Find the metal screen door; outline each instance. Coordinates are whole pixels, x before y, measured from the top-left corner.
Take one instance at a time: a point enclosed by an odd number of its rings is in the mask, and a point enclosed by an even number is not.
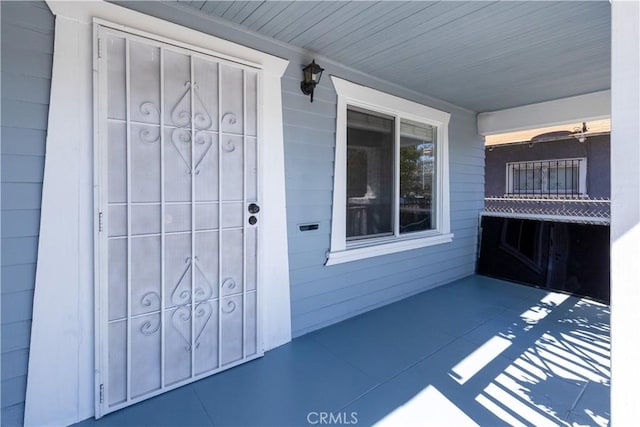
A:
[[[104,414],[262,355],[258,310],[257,261],[259,216],[258,195],[258,70],[191,50],[99,26],[98,33],[98,147],[99,202],[98,263],[97,361],[99,366],[96,416]]]

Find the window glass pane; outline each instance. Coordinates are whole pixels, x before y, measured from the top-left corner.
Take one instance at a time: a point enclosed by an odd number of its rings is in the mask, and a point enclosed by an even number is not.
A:
[[[347,112],[347,202],[346,235],[348,241],[362,238],[393,234],[393,226],[394,140],[394,118],[355,108],[349,108]]]
[[[528,163],[523,165],[516,165],[514,168],[514,192],[521,193],[531,193],[540,192],[543,187],[544,189],[543,180],[546,170],[543,169],[541,164],[532,163]]]
[[[405,120],[401,120],[400,149],[400,216],[399,220],[400,228],[400,233],[405,233],[435,229],[436,225],[435,212],[435,184],[436,128],[432,126]]]
[[[550,170],[550,177],[549,181],[550,191],[571,192],[578,192],[578,170],[577,161],[559,161],[556,168],[552,163],[552,167]]]

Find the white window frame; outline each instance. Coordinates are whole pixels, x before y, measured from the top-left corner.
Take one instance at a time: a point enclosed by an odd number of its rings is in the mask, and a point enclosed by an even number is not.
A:
[[[578,161],[578,191],[572,196],[588,197],[586,180],[587,174],[587,157],[581,157],[579,158],[572,158],[552,159],[510,162],[506,164],[505,188],[507,196],[515,196],[530,197],[534,198],[547,195],[557,196],[550,190],[538,190],[537,192],[533,190],[529,193],[520,193],[515,191],[513,175],[514,169],[520,165],[540,163],[541,170],[547,169],[542,164],[557,162],[563,162],[565,167],[567,162]],[[562,197],[571,196],[571,192],[566,190],[558,190],[557,197]],[[542,174],[544,184],[549,185],[548,181],[545,178],[545,173]]]
[[[336,144],[331,235],[331,242],[325,265],[333,265],[362,259],[451,242],[453,238],[450,228],[449,176],[448,127],[451,114],[418,103],[344,80],[335,76],[331,77],[337,96]],[[394,178],[395,222],[398,223],[399,205],[398,198],[400,185],[398,168],[399,162],[399,138],[400,120],[405,119],[426,124],[436,127],[436,168],[435,205],[436,225],[434,230],[400,234],[398,226],[394,224],[394,235],[346,242],[347,131],[347,108],[351,106],[391,116],[396,119],[395,134]]]

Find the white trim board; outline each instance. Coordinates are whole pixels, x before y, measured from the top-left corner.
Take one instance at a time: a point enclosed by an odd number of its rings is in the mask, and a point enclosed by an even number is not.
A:
[[[484,112],[477,115],[478,133],[482,136],[558,125],[609,118],[611,114],[611,90],[598,92],[523,106],[492,112]]]
[[[331,76],[337,95],[336,142],[330,248],[325,265],[331,265],[440,244],[452,242],[453,236],[450,231],[448,125],[450,120],[450,114],[446,112],[336,77]],[[354,106],[396,117],[408,119],[437,127],[436,153],[437,158],[436,197],[437,202],[436,229],[425,232],[414,233],[402,236],[397,233],[393,236],[377,239],[367,239],[352,245],[347,244],[346,238],[347,162],[347,106]],[[395,194],[399,193],[399,175],[396,173]],[[399,123],[395,130],[397,144],[399,141]],[[399,145],[396,145],[396,159],[399,154]],[[398,214],[397,208],[395,215],[397,221]]]
[[[283,128],[282,123],[281,78],[288,64],[286,60],[102,1],[72,2],[49,1],[48,5],[56,16],[55,39],[41,215],[41,220],[25,408],[25,425],[67,425],[94,416],[94,223],[93,90],[93,20],[98,17],[99,23],[123,30],[162,38],[260,68],[263,92],[260,96],[262,145],[269,148],[260,150],[260,162],[270,170],[261,177],[263,194],[261,218],[263,232],[261,236],[262,257],[261,264],[270,268],[261,270],[263,340],[266,351],[291,340],[289,277],[285,198]]]
[[[640,160],[640,42],[640,1],[613,1],[611,6],[612,16],[612,119],[611,148],[611,307],[611,362],[612,368],[611,389],[611,425],[623,425],[632,423],[640,417],[640,409],[637,396],[637,387],[640,380],[640,372],[636,359],[629,356],[634,353],[640,343],[637,327],[640,322],[640,289],[637,284],[640,273],[640,263],[637,258],[640,251],[640,175],[638,167]]]

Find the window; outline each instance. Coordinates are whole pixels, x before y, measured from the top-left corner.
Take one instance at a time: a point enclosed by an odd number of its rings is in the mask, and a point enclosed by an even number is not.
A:
[[[508,195],[543,196],[554,196],[563,197],[586,196],[586,169],[587,163],[586,158],[576,158],[572,159],[561,159],[507,163],[506,170],[507,180],[506,187]]]
[[[352,83],[332,76],[338,96],[333,212],[331,246],[327,261],[328,265],[448,242],[452,240],[449,227],[448,166],[448,130],[449,114],[426,106]]]

